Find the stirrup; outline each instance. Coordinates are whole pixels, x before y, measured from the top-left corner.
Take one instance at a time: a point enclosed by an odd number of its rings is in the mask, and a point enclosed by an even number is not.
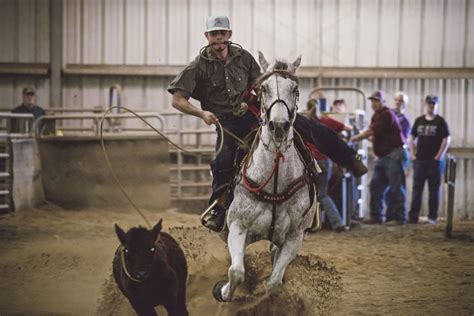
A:
[[[224,222],[221,229],[219,230],[212,227],[208,227],[207,224],[206,218],[212,215],[212,214],[209,213],[212,212],[215,206],[218,205],[218,200],[216,199],[203,213],[200,218],[201,222],[202,225],[207,228],[211,230],[219,233],[224,231],[226,229],[227,223],[227,211],[225,210],[224,218]]]

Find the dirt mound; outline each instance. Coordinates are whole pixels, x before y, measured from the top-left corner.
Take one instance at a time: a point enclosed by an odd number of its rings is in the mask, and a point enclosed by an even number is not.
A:
[[[226,315],[307,315],[321,314],[330,309],[342,287],[340,275],[333,266],[328,264],[320,257],[313,255],[300,255],[291,263],[286,272],[283,286],[274,293],[266,293],[265,284],[271,273],[270,253],[257,251],[247,255],[245,260],[246,272],[246,280],[236,292],[233,302],[223,304],[219,314]]]
[[[293,315],[313,315],[327,310],[332,306],[335,297],[341,288],[340,275],[333,266],[327,263],[321,258],[314,255],[300,255],[291,263],[286,273],[283,287],[272,294],[265,291],[265,283],[271,272],[270,252],[258,248],[265,248],[266,243],[261,243],[260,247],[252,247],[247,253],[245,262],[246,270],[246,281],[237,289],[232,303],[219,303],[212,297],[212,288],[217,281],[227,279],[227,272],[230,262],[227,250],[223,242],[214,234],[209,233],[197,227],[171,227],[170,232],[180,244],[185,253],[189,268],[187,295],[188,309],[191,315],[286,315],[290,310]],[[118,290],[112,276],[103,282],[102,295],[98,305],[97,315],[134,315],[127,301]]]

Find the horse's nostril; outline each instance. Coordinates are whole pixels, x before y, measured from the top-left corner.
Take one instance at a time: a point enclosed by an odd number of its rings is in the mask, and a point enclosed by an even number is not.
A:
[[[284,130],[287,131],[288,131],[290,127],[290,123],[289,122],[285,122],[284,126]]]
[[[275,128],[273,121],[271,121],[270,120],[269,125],[270,130],[274,130]]]

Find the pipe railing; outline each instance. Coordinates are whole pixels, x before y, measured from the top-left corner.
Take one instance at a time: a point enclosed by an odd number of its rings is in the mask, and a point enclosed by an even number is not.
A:
[[[362,97],[363,111],[367,111],[366,99],[367,100],[365,93],[360,89],[353,87],[344,87],[324,86],[319,86],[321,87],[316,87],[311,90],[309,94],[309,100],[316,92],[333,91],[350,91],[355,92],[361,95]]]
[[[102,114],[86,114],[83,113],[79,114],[50,115],[40,116],[35,122],[35,135],[38,137],[43,137],[42,132],[39,127],[43,125],[45,121],[74,120],[92,120],[93,124],[90,130],[93,131],[95,136],[98,136],[100,133],[100,123],[103,116]],[[139,115],[144,118],[150,118],[157,119],[160,124],[160,128],[157,129],[165,132],[166,127],[165,120],[162,116],[157,113],[150,112],[146,113],[141,113],[140,111]],[[125,119],[138,119],[136,116],[130,113],[123,113],[119,114],[111,114],[107,115],[107,119],[113,119],[117,121]],[[143,129],[133,128],[123,128],[117,129],[109,127],[109,133],[115,133],[128,131],[153,132],[149,127],[144,127]],[[90,129],[84,129],[84,127],[80,127],[79,130],[86,131]],[[74,128],[69,127],[68,130],[74,130]]]
[[[34,136],[35,127],[34,118],[32,114],[15,113],[7,112],[0,112],[0,136],[8,136],[12,138],[19,137],[27,137]]]

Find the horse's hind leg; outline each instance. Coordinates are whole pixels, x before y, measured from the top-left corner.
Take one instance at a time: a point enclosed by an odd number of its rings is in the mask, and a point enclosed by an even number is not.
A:
[[[303,238],[303,232],[295,234],[297,235],[288,236],[282,246],[277,252],[273,263],[273,267],[271,275],[267,283],[267,290],[271,290],[277,287],[281,286],[284,274],[288,265],[296,256],[302,244]]]
[[[229,229],[228,241],[228,245],[231,258],[231,265],[229,269],[228,274],[229,282],[222,287],[221,292],[221,296],[224,301],[231,301],[234,292],[237,286],[244,281],[245,276],[244,259],[244,255],[246,243],[246,239],[247,231],[242,228],[239,223],[233,222]]]

